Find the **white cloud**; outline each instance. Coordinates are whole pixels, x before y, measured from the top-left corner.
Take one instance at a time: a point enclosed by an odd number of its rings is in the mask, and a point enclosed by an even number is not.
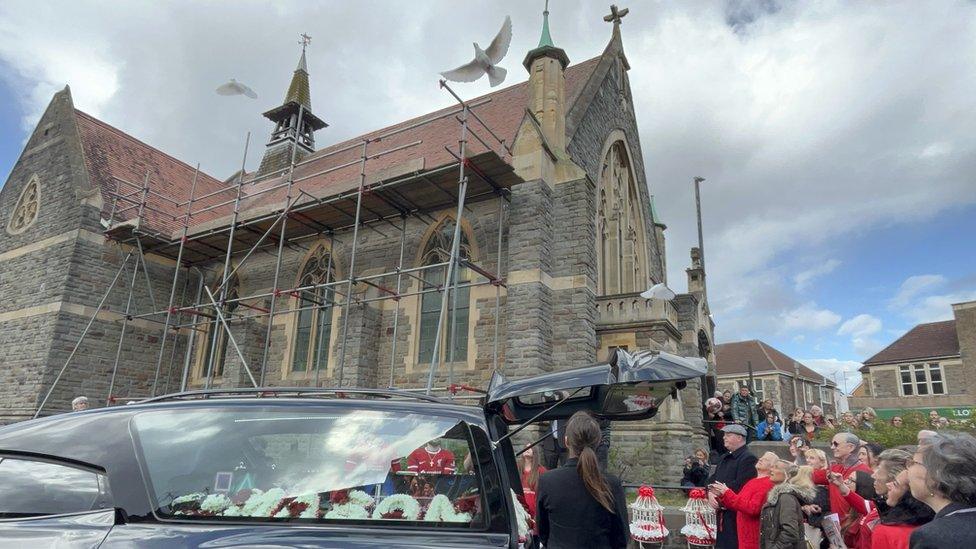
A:
[[[815,279],[833,272],[841,263],[838,259],[829,259],[821,264],[800,272],[793,276],[794,283],[794,287],[797,292],[802,292],[806,290]]]
[[[882,321],[876,317],[868,314],[860,314],[844,322],[837,331],[837,334],[843,336],[850,336],[852,345],[855,351],[858,355],[866,357],[872,355],[881,349],[884,345],[873,337],[882,330]]]
[[[841,316],[827,309],[818,309],[815,302],[809,302],[800,306],[781,315],[782,327],[786,330],[801,330],[818,331],[833,327],[840,322]]]
[[[916,297],[920,295],[931,291],[945,284],[947,279],[944,276],[936,274],[927,274],[925,275],[917,275],[907,278],[901,285],[897,293],[889,302],[889,306],[894,309],[900,309],[905,307]]]
[[[952,304],[976,300],[976,290],[939,295],[928,296],[920,300],[912,307],[903,314],[915,323],[923,323],[954,319]]]

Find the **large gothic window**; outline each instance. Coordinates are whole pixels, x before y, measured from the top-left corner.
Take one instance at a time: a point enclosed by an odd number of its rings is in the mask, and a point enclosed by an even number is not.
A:
[[[328,364],[332,326],[334,295],[333,287],[320,287],[335,280],[335,266],[330,252],[325,246],[319,246],[308,258],[302,268],[298,283],[301,290],[297,299],[298,313],[293,342],[291,372],[302,373],[325,369]]]
[[[205,381],[209,371],[208,365],[212,364],[213,378],[218,379],[223,375],[225,362],[229,341],[225,327],[215,318],[205,324],[204,330],[199,334],[202,344],[198,346],[196,371],[194,376],[201,381]],[[229,279],[227,287],[226,301],[222,311],[225,320],[230,324],[230,318],[239,307],[239,280],[236,274]],[[210,287],[215,297],[220,293],[218,289],[223,279],[222,275]]]
[[[40,190],[38,177],[34,174],[22,191],[15,206],[7,227],[8,232],[12,234],[17,234],[26,230],[37,218],[39,210]]]
[[[467,361],[468,337],[469,305],[470,292],[468,287],[459,287],[456,292],[451,292],[445,317],[446,324],[438,354],[439,361]],[[421,304],[418,363],[428,362],[433,358],[438,321],[441,313],[442,299],[441,293],[436,291],[428,291],[422,294]],[[428,239],[422,257],[422,265],[435,265],[448,262],[450,258],[455,221],[449,218],[441,222]],[[424,286],[426,290],[432,290],[445,284],[447,265],[423,270]],[[464,258],[471,258],[471,246],[465,231],[461,230],[460,256]],[[457,284],[462,286],[471,280],[471,274],[469,268],[457,269]]]
[[[622,141],[617,141],[610,147],[602,164],[599,185],[597,226],[598,236],[598,286],[600,295],[609,295],[645,291],[649,278],[647,265],[645,232],[641,215],[640,197],[626,148]]]

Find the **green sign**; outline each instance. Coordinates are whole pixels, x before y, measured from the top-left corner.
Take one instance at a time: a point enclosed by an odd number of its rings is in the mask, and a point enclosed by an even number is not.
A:
[[[939,416],[944,417],[950,420],[969,420],[976,419],[976,408],[965,406],[960,407],[944,408],[921,407],[917,408],[883,409],[876,409],[879,419],[889,419],[895,416],[903,415],[910,412],[920,413],[927,417],[930,411],[934,410],[938,412]]]

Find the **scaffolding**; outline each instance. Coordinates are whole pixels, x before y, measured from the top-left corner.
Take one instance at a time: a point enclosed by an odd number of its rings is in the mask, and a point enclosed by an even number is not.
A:
[[[121,278],[129,281],[118,345],[112,368],[106,405],[147,395],[113,395],[128,324],[138,318],[161,326],[162,334],[148,398],[158,397],[170,333],[172,341],[163,393],[169,392],[181,333],[187,334],[179,390],[186,391],[197,333],[207,334],[209,353],[203,366],[205,388],[210,390],[215,378],[218,336],[227,337],[252,387],[266,386],[274,318],[332,307],[340,308],[342,322],[338,361],[333,370],[336,388],[343,388],[351,308],[373,302],[440,293],[441,303],[424,394],[446,390],[452,397],[457,391],[453,370],[457,299],[450,298],[463,288],[488,285],[495,286],[492,368],[499,369],[498,343],[501,288],[506,287],[502,264],[503,220],[512,185],[521,181],[510,166],[511,148],[477,113],[477,108],[490,102],[491,97],[466,102],[442,79],[440,85],[458,104],[419,120],[356,139],[326,152],[297,162],[298,125],[291,130],[294,140],[288,167],[248,179],[244,169],[250,137],[248,133],[236,184],[196,196],[201,169],[196,164],[187,198],[169,196],[160,190],[170,187],[166,181],[152,182],[149,169],[140,185],[117,178],[105,235],[127,252],[117,272],[33,416],[38,418]],[[378,150],[375,145],[445,117],[454,119],[460,129],[456,148],[445,146],[453,162],[393,177],[369,179],[368,162],[422,145],[421,139]],[[450,208],[456,210],[448,260],[407,268],[403,266],[408,217],[425,223],[438,222],[430,213]],[[468,204],[493,198],[498,199],[495,266],[492,271],[461,255],[461,223]],[[325,282],[281,289],[281,272],[285,248],[303,250],[303,242],[325,236],[330,240],[328,276]],[[395,266],[380,273],[358,275],[356,271],[362,228],[389,238],[378,226],[386,224],[399,232],[399,255]],[[227,290],[233,277],[252,256],[259,252],[275,256],[271,290],[230,297]],[[357,165],[359,169],[357,188],[316,197],[295,184]],[[257,319],[267,320],[259,367],[248,363],[232,332],[231,326]],[[151,253],[175,261],[166,308],[157,307],[145,255]],[[284,189],[284,206],[245,219],[241,217],[243,201]],[[331,280],[334,243],[349,235],[349,268],[345,278]],[[298,177],[295,169],[358,149],[358,158]],[[141,266],[152,310],[136,314],[130,310]],[[434,388],[447,322],[451,323],[446,387]],[[393,308],[389,387],[394,389],[400,305]],[[230,223],[195,231],[197,220],[230,209]],[[177,239],[145,224],[148,217],[179,225]],[[207,286],[207,265],[223,265],[216,288]],[[357,296],[353,286],[363,284],[378,290],[375,297]],[[310,299],[306,294],[326,289],[334,297],[326,302]],[[464,267],[477,274],[479,279],[460,283],[457,273]],[[277,306],[280,296],[297,298],[298,304],[279,310]],[[436,270],[446,270],[442,283],[431,283],[426,276]],[[486,151],[472,156],[469,141],[473,137]],[[409,279],[420,283],[417,290],[403,292],[403,281]],[[192,279],[196,284],[195,299],[187,305],[186,296]],[[314,364],[314,387],[320,387],[318,358]],[[135,210],[135,218],[118,223],[115,219]],[[184,213],[176,215],[159,205],[160,201]],[[176,305],[177,288],[182,277],[181,305]],[[268,308],[253,304],[270,298]],[[242,233],[257,239],[245,243]]]

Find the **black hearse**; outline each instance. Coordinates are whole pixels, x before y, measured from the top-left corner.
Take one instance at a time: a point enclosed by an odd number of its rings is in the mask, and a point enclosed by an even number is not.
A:
[[[511,435],[530,423],[568,417],[580,409],[617,422],[652,418],[662,401],[684,386],[685,381],[705,375],[704,361],[655,352],[628,354],[619,350],[610,362],[511,381],[496,373],[478,406],[398,390],[279,388],[196,391],[164,396],[129,405],[52,416],[0,428],[0,545],[15,547],[373,547],[520,547],[530,545]]]

